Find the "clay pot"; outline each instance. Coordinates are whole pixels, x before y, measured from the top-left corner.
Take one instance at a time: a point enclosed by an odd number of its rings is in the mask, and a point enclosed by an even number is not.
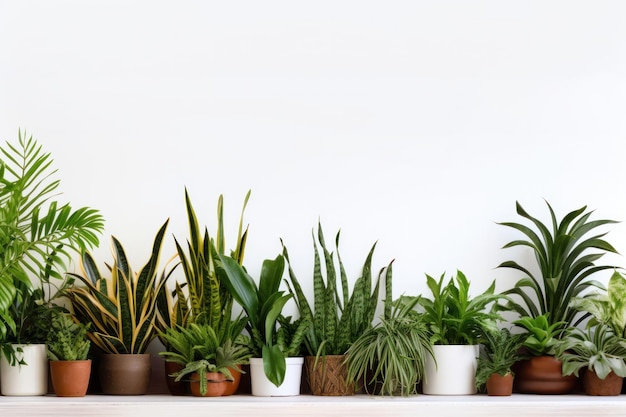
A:
[[[171,395],[178,396],[187,395],[189,392],[189,386],[188,382],[183,380],[175,381],[176,377],[170,375],[182,370],[184,366],[176,362],[172,362],[164,361],[165,374],[167,387]]]
[[[566,394],[572,391],[577,382],[577,377],[573,375],[562,376],[562,365],[561,361],[552,356],[537,356],[517,363],[515,370],[516,374],[515,383],[515,389],[521,393],[536,394]]]
[[[144,395],[147,391],[149,386],[151,374],[151,366],[150,353],[144,354],[104,354],[99,357],[99,378],[103,393],[113,395]]]
[[[215,372],[206,372],[207,388],[206,394],[200,393],[200,378],[197,373],[193,373],[189,384],[192,395],[200,397],[218,397],[223,395],[227,387],[227,382],[229,382],[224,374]]]
[[[329,355],[319,357],[316,364],[316,356],[305,356],[305,368],[307,381],[312,394],[322,396],[349,396],[355,394],[355,388],[353,383],[347,383],[347,367],[345,363],[345,355]]]
[[[510,372],[503,376],[496,373],[492,374],[486,382],[487,395],[491,396],[512,396],[514,378],[512,373]]]
[[[53,387],[55,394],[60,397],[82,397],[86,395],[90,378],[92,361],[88,359],[87,360],[65,361],[50,361],[50,374]]]
[[[229,368],[230,372],[233,377],[233,381],[227,380],[225,382],[226,388],[222,396],[227,396],[235,394],[239,386],[242,377],[241,366],[238,365],[237,368]]]
[[[621,394],[623,379],[613,372],[609,373],[605,379],[603,380],[598,377],[594,371],[587,369],[582,378],[584,390],[587,395],[602,396],[616,396]]]

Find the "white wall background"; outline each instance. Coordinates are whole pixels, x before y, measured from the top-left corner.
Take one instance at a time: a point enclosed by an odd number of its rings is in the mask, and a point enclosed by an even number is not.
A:
[[[95,252],[102,262],[110,260],[109,237],[112,233],[124,243],[136,266],[145,261],[156,229],[170,217],[170,237],[163,255],[173,254],[172,234],[183,240],[186,236],[183,190],[187,185],[202,222],[214,231],[217,195],[224,193],[232,245],[244,194],[253,189],[246,217],[251,229],[245,265],[253,272],[280,251],[279,237],[285,240],[300,280],[307,280],[312,270],[311,231],[320,217],[329,241],[339,227],[342,231],[342,255],[351,278],[355,279],[371,244],[378,239],[375,270],[394,259],[395,294],[425,291],[424,272],[435,276],[460,269],[472,280],[475,293],[497,278],[499,291],[509,288],[518,277],[513,271],[494,269],[502,260],[529,255],[499,248],[517,235],[494,222],[516,220],[515,203],[517,199],[532,213],[546,220],[545,197],[560,215],[586,204],[596,211],[595,218],[626,219],[624,152],[626,132],[626,4],[620,1],[321,1],[168,1],[0,0],[0,139],[14,141],[20,128],[35,136],[54,157],[65,198],[77,206],[87,205],[101,210],[107,221],[102,247]],[[626,226],[612,227],[607,239],[622,252],[626,252]],[[625,267],[622,256],[606,259]]]

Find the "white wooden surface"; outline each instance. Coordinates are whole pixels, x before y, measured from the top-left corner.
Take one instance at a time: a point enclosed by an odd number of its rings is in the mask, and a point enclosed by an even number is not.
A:
[[[593,397],[581,395],[556,396],[514,395],[510,397],[488,397],[483,395],[465,396],[430,396],[422,395],[406,398],[387,398],[371,396],[337,397],[321,397],[305,396],[278,398],[265,398],[239,395],[219,398],[176,397],[165,395],[131,396],[115,396],[91,395],[83,398],[58,398],[53,396],[37,397],[0,397],[0,416],[102,416],[131,417],[148,416],[155,417],[166,416],[195,417],[218,416],[222,417],[235,416],[273,417],[282,416],[395,416],[480,417],[579,416],[626,416],[626,396],[610,397]]]

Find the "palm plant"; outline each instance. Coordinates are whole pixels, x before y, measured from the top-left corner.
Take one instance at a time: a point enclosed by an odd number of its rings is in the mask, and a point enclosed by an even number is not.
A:
[[[158,231],[153,244],[151,254],[146,264],[136,273],[131,269],[124,248],[116,238],[112,237],[114,262],[112,266],[107,265],[111,274],[110,278],[104,277],[99,270],[92,256],[87,252],[83,254],[81,265],[82,274],[69,273],[85,285],[70,288],[67,292],[77,318],[83,323],[92,323],[89,335],[92,342],[106,353],[144,353],[150,343],[158,333],[155,324],[157,296],[171,274],[166,267],[161,275],[157,271],[163,239],[169,220],[167,220]]]
[[[32,136],[28,137],[19,131],[17,145],[7,142],[0,150],[0,341],[10,341],[19,330],[11,313],[12,305],[16,303],[23,305],[23,298],[34,291],[31,277],[36,277],[41,285],[40,296],[52,295],[56,286],[53,281],[62,278],[62,271],[72,255],[99,245],[98,235],[103,231],[104,221],[98,211],[85,207],[75,210],[68,204],[61,204],[54,199],[59,193],[60,180],[53,178],[57,171],[52,166],[53,160],[50,153],[45,152]],[[38,304],[45,304],[50,300],[40,299]],[[3,349],[5,355],[10,354],[10,350]]]
[[[487,330],[484,332],[483,345],[479,355],[475,379],[477,389],[481,389],[485,384],[491,375],[496,374],[502,376],[509,374],[513,374],[512,368],[515,363],[526,358],[525,356],[519,353],[520,349],[526,338],[526,334],[512,334],[506,327],[498,330]]]
[[[570,212],[558,220],[550,204],[546,201],[550,214],[551,225],[546,224],[527,213],[517,201],[516,203],[517,214],[531,222],[530,226],[514,222],[503,222],[498,224],[515,229],[524,235],[525,239],[514,240],[506,244],[504,248],[522,246],[530,248],[533,252],[539,269],[539,275],[532,273],[530,267],[523,266],[512,260],[501,263],[499,267],[510,268],[521,272],[525,275],[506,294],[517,296],[521,302],[510,302],[510,307],[522,316],[536,317],[547,313],[551,323],[562,322],[564,327],[576,325],[589,315],[585,313],[576,321],[577,310],[569,304],[574,297],[586,297],[585,292],[592,287],[603,288],[599,282],[591,279],[592,274],[614,267],[594,264],[606,253],[617,253],[613,246],[603,239],[606,233],[587,235],[599,227],[617,222],[610,220],[590,220],[591,211],[586,211],[586,206]]]

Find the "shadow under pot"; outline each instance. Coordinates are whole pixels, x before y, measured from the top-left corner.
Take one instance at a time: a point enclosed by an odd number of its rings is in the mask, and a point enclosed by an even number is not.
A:
[[[148,391],[151,375],[151,362],[149,353],[143,354],[102,354],[99,358],[99,379],[103,394],[116,395],[144,395]]]

